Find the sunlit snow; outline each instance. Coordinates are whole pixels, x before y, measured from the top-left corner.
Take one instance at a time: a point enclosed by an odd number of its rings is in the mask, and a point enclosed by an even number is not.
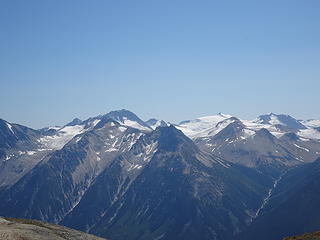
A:
[[[12,128],[11,124],[10,124],[6,122],[7,127],[8,127],[13,134],[15,134]]]
[[[53,149],[60,149],[67,143],[75,136],[83,132],[84,130],[84,126],[80,125],[77,125],[73,126],[66,126],[59,130],[55,135],[51,136],[46,136],[39,139],[39,142],[45,146],[46,148]]]

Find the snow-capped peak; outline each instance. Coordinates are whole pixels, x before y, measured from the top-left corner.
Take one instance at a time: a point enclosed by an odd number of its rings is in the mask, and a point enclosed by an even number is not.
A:
[[[271,125],[281,125],[294,129],[306,129],[306,127],[304,125],[294,118],[288,115],[269,113],[271,114],[263,115],[259,116],[255,121],[257,123]]]
[[[310,120],[301,121],[302,124],[308,127],[315,128],[319,128],[320,126],[320,120],[314,119],[308,119]]]
[[[136,115],[128,110],[122,109],[123,110],[112,111],[103,116],[104,117],[114,119],[112,120],[116,121],[122,125],[138,129],[144,131],[152,131],[152,128],[150,127]]]
[[[215,127],[218,123],[230,118],[232,118],[232,116],[227,114],[218,113],[217,115],[207,116],[201,117],[193,120],[181,121],[179,125],[175,126],[180,130],[186,135],[192,138],[199,134],[201,132],[209,129]]]
[[[168,125],[165,121],[152,118],[153,119],[149,119],[147,122],[146,120],[146,124],[154,130],[158,127],[163,127],[168,126]]]

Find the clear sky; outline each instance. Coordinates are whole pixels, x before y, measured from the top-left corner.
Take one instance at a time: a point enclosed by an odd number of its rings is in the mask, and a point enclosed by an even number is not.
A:
[[[76,117],[83,119],[117,109],[125,108],[134,112],[143,119],[154,117],[173,122],[222,112],[249,119],[261,114],[270,112],[290,114],[298,118],[320,118],[320,0],[219,0],[58,0],[0,0],[0,118],[37,128],[49,125],[62,125]]]

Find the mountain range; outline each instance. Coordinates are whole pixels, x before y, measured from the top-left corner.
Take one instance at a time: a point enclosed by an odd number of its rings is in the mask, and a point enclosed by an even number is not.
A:
[[[163,120],[151,119],[145,122],[129,110],[118,110],[84,120],[76,119],[61,127],[48,127],[36,130],[0,119],[0,216],[35,219],[63,225],[110,239],[204,239],[227,240],[281,239],[286,236],[295,235],[320,229],[319,207],[320,193],[318,189],[320,174],[320,120],[297,120],[287,115],[273,113],[260,116],[253,120],[245,120],[229,115],[220,113],[216,115],[183,121],[177,124],[169,124]]]

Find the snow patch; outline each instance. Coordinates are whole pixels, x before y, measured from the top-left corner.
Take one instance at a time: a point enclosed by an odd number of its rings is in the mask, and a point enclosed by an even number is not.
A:
[[[54,150],[60,149],[67,143],[75,136],[83,132],[84,132],[84,126],[82,125],[76,125],[74,126],[66,126],[59,130],[56,134],[52,136],[48,136],[42,137],[38,140],[42,145],[48,149],[56,149]]]
[[[40,152],[49,150],[47,149],[38,149],[35,151],[40,151]]]
[[[304,129],[299,131],[298,134],[300,136],[304,138],[311,139],[313,139],[320,140],[320,132],[315,129],[310,128],[308,129]]]
[[[254,135],[255,133],[255,131],[250,129],[244,129],[242,130],[243,136],[242,134],[241,139],[245,139],[249,137]]]
[[[230,164],[227,163],[219,160],[217,159],[215,160],[221,165],[226,168],[230,168]]]
[[[142,165],[137,164],[133,164],[129,167],[128,171],[135,170],[133,169],[138,169],[142,168]]]
[[[146,145],[144,149],[147,155],[149,155],[154,152],[156,151],[157,144],[158,143],[154,142],[148,145]]]
[[[221,114],[210,116],[209,116],[202,117],[192,120],[185,121],[175,127],[180,130],[186,135],[191,138],[194,138],[203,136],[208,135],[207,131],[211,131],[209,130],[210,128],[212,132],[215,129],[217,124],[227,119],[233,117],[230,115],[223,114],[219,113]],[[222,126],[220,130],[224,128]]]
[[[36,152],[37,151],[27,151],[27,155],[34,155]]]
[[[296,147],[305,151],[309,152],[310,150],[306,148],[300,146],[296,144],[294,144]]]
[[[150,129],[139,124],[138,122],[127,119],[125,119],[123,124],[126,126],[134,128],[139,130],[146,131],[150,131]]]
[[[7,121],[6,124],[9,129],[12,133],[13,134],[15,134],[11,125],[11,123],[10,125]]]
[[[99,119],[97,119],[93,121],[91,125],[93,126],[91,127],[95,127],[101,120]]]
[[[105,152],[113,152],[118,151],[118,149],[113,147],[106,149]]]
[[[122,126],[118,128],[121,132],[124,132],[127,128],[126,127],[122,127]]]
[[[75,143],[78,143],[82,138],[82,136],[80,136],[75,139]]]
[[[281,174],[279,178],[275,180],[273,185],[272,188],[270,188],[267,195],[263,200],[262,204],[258,210],[257,210],[255,214],[251,220],[251,222],[260,215],[261,210],[266,206],[269,201],[272,194],[274,190],[278,185],[278,184],[282,179],[282,177],[287,173],[285,172],[282,174]]]
[[[308,127],[314,128],[316,127],[320,127],[320,120],[312,119],[310,120],[302,121],[302,125],[303,124]]]
[[[12,154],[9,155],[7,155],[3,161],[7,161],[11,159],[11,158],[15,156]]]

